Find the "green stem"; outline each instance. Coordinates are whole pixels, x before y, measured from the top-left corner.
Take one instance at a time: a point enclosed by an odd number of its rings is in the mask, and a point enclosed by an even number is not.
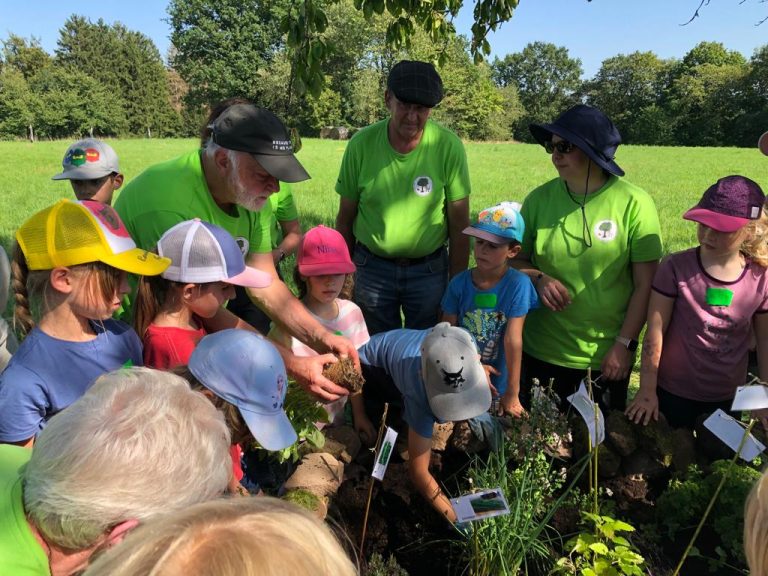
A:
[[[672,576],[677,576],[683,564],[690,552],[718,496],[737,460],[746,441],[750,434],[751,430],[757,421],[752,418],[749,424],[745,431],[738,448],[731,461],[715,491],[701,519]]]

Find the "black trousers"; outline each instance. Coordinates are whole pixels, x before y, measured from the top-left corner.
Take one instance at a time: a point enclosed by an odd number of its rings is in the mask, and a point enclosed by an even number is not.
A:
[[[582,379],[586,378],[587,370],[568,368],[548,363],[523,353],[521,383],[521,398],[524,406],[530,408],[530,395],[532,379],[537,378],[541,386],[548,386],[550,379],[553,379],[553,389],[560,398],[559,408],[564,411],[567,407],[566,397],[572,394],[577,390]],[[623,411],[626,407],[629,378],[618,381],[608,381],[602,378],[600,372],[593,370],[591,374],[593,381],[597,380],[597,385],[593,389],[594,396],[601,409],[605,412],[609,409],[619,410]]]

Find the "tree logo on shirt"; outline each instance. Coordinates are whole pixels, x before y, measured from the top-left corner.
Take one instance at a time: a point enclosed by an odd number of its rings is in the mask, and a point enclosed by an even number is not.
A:
[[[247,256],[249,247],[249,241],[244,237],[238,237],[234,238],[240,250],[244,257]]]
[[[595,236],[599,241],[607,242],[611,241],[616,237],[618,230],[617,224],[611,220],[603,220],[598,222],[597,223],[593,230]]]
[[[429,176],[419,176],[414,180],[413,185],[413,189],[416,194],[420,196],[425,196],[429,195],[432,191],[433,187],[433,182]]]

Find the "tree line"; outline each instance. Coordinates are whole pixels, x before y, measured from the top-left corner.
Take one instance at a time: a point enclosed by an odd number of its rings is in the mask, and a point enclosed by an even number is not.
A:
[[[468,140],[530,140],[529,122],[550,121],[571,105],[582,101],[600,107],[616,122],[626,143],[664,145],[752,146],[768,124],[768,44],[756,50],[749,60],[719,43],[701,42],[680,59],[661,59],[650,51],[606,58],[594,78],[583,80],[581,60],[570,56],[566,47],[534,41],[521,51],[489,62],[472,58],[470,40],[449,30],[435,36],[384,11],[359,9],[357,0],[328,1],[320,10],[286,0],[170,0],[168,10],[172,45],[165,64],[151,38],[123,26],[73,15],[62,25],[54,54],[47,53],[35,38],[27,39],[11,34],[2,43],[0,58],[0,138],[70,138],[84,136],[196,136],[212,102],[240,95],[276,111],[305,135],[316,135],[323,126],[362,127],[386,116],[382,95],[390,67],[403,57],[437,62],[447,96],[432,116]],[[308,51],[291,49],[306,40],[303,30],[292,22],[312,20],[314,33]]]

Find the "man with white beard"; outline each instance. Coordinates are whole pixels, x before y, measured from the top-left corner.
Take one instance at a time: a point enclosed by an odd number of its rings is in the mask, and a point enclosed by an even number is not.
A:
[[[268,287],[248,290],[250,297],[274,320],[278,321],[294,336],[322,354],[315,357],[298,358],[285,349],[280,349],[288,371],[306,389],[325,401],[335,400],[348,392],[322,376],[323,365],[336,360],[330,353],[350,356],[357,361],[357,353],[353,345],[344,337],[331,333],[312,317],[277,275],[271,254],[271,210],[267,201],[270,195],[279,191],[280,181],[292,183],[310,179],[309,175],[295,157],[290,136],[282,121],[268,110],[249,104],[235,104],[226,109],[212,124],[210,138],[203,148],[149,168],[126,185],[115,203],[115,207],[138,246],[147,250],[153,249],[161,235],[178,222],[195,218],[218,225],[230,232],[241,248],[247,265],[272,274],[274,282]],[[236,327],[250,329],[247,324],[222,308],[215,318],[204,321],[207,332]]]

